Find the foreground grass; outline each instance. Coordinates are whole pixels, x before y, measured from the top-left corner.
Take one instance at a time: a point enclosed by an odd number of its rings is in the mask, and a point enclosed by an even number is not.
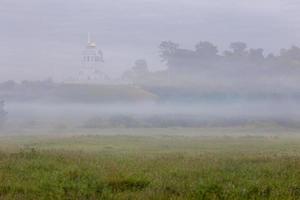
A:
[[[2,137],[0,144],[0,199],[156,199],[300,199],[300,138],[293,136],[283,138],[270,136],[260,137],[242,136],[230,137],[220,136],[216,137],[144,136],[104,136],[34,137],[28,136],[24,137]]]

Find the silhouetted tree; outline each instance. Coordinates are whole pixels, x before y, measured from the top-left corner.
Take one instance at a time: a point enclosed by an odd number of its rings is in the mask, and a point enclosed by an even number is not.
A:
[[[198,73],[200,69],[206,68],[206,69],[211,67],[216,68],[224,66],[237,67],[259,67],[263,66],[270,67],[299,67],[300,70],[300,48],[296,46],[292,46],[291,48],[287,49],[282,49],[279,56],[275,56],[274,54],[269,54],[268,56],[264,56],[264,49],[260,48],[255,49],[253,48],[248,49],[246,43],[242,42],[235,42],[231,43],[228,50],[224,51],[223,55],[218,55],[218,48],[213,44],[207,41],[202,41],[196,44],[194,50],[179,48],[179,45],[173,42],[169,41],[164,41],[159,46],[162,59],[167,64],[168,68],[169,75],[178,75],[186,73]]]
[[[265,58],[263,54],[264,50],[261,48],[257,49],[250,49],[248,55],[249,60],[252,62],[262,62]]]
[[[247,48],[247,44],[242,42],[234,42],[230,44],[230,47],[231,51],[228,50],[224,51],[224,56],[232,62],[239,62],[243,60],[248,56]]]
[[[232,49],[234,54],[237,55],[242,55],[246,52],[247,46],[247,44],[242,42],[234,42],[230,44],[230,48]]]
[[[216,46],[209,42],[205,41],[202,41],[197,44],[196,43],[195,49],[196,47],[196,52],[201,56],[210,58],[215,57],[217,56],[218,50],[217,46]]]
[[[179,46],[179,45],[171,41],[163,41],[159,46],[160,51],[160,55],[162,59],[162,61],[167,62],[168,62],[168,61],[175,53]]]
[[[143,59],[138,59],[140,60],[136,60],[134,66],[132,68],[133,72],[134,72],[139,76],[147,74],[149,71],[147,61]]]
[[[122,76],[122,79],[133,83],[137,83],[135,82],[140,80],[138,79],[144,78],[149,72],[147,61],[143,59],[138,59],[140,60],[136,60],[133,67],[129,70],[125,71]]]
[[[11,80],[4,82],[0,84],[0,89],[10,89],[10,90],[15,88],[17,84],[17,83],[12,80]]]
[[[300,48],[296,46],[293,46],[289,49],[281,49],[280,53],[280,57],[287,60],[300,61]]]
[[[179,48],[179,45],[173,42],[169,41],[165,41],[160,44],[159,49],[160,47],[160,55],[164,63],[165,61],[167,65],[172,72],[172,70],[179,71],[177,70],[184,71],[185,71],[189,69],[194,68],[198,66],[199,57],[197,53],[196,52],[192,50]]]

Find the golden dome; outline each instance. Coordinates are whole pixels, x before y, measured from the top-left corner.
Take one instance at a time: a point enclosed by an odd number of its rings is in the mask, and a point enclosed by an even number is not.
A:
[[[89,42],[88,45],[88,47],[95,48],[96,46],[97,45],[93,42]]]

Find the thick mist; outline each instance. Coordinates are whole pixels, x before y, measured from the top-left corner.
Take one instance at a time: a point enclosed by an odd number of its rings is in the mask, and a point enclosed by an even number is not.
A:
[[[286,48],[293,44],[299,45],[299,28],[298,15],[300,7],[296,1],[288,0],[251,0],[241,1],[235,0],[221,1],[217,0],[211,1],[178,0],[174,1],[166,0],[162,1],[148,0],[101,1],[91,0],[85,1],[81,0],[71,1],[46,0],[42,1],[34,0],[23,1],[17,0],[2,0],[0,7],[0,21],[2,25],[0,41],[1,45],[0,50],[1,57],[0,80],[39,80],[51,77],[61,82],[79,67],[80,55],[82,49],[85,45],[87,38],[87,33],[91,32],[92,36],[104,53],[107,72],[114,77],[119,76],[125,70],[130,68],[136,59],[148,59],[151,70],[164,69],[165,67],[158,58],[157,45],[164,40],[171,40],[179,42],[186,48],[190,48],[200,40],[211,41],[219,45],[221,49],[226,49],[229,43],[233,41],[244,41],[255,48],[263,47],[269,52],[279,52],[280,48]]]
[[[0,128],[13,129],[66,129],[145,128],[202,127],[211,126],[242,126],[246,124],[269,123],[284,126],[294,126],[298,123],[300,71],[300,28],[298,24],[300,4],[291,0],[202,1],[186,0],[166,1],[146,0],[103,1],[89,0],[63,1],[53,0],[37,1],[3,0],[0,4],[0,22],[3,26],[0,35],[0,101]]]
[[[175,199],[179,200],[198,199],[300,199],[300,72],[300,0],[0,0],[0,199],[144,199]]]

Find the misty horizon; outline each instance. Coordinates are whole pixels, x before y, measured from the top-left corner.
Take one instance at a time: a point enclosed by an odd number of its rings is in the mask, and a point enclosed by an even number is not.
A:
[[[43,0],[0,0],[0,198],[13,200],[50,199],[64,200],[69,199],[139,199],[148,200],[161,199],[192,200],[271,199],[300,199],[300,0]]]
[[[8,112],[7,117],[13,122],[14,118],[20,114],[26,120],[26,116],[33,116],[35,112],[46,119],[50,115],[65,117],[86,112],[86,120],[94,115],[131,115],[160,116],[168,121],[173,115],[184,115],[190,116],[181,123],[191,121],[194,116],[201,121],[206,117],[213,119],[249,118],[258,120],[279,118],[296,120],[299,116],[295,112],[300,96],[298,88],[300,81],[300,28],[298,21],[300,4],[293,0],[247,0],[243,1],[233,0],[224,1],[164,0],[126,0],[118,2],[90,0],[86,1],[30,0],[25,2],[18,0],[3,0],[0,5],[0,23],[4,24],[0,39],[0,100],[6,103],[1,105],[2,113]]]
[[[233,0],[224,2],[218,1],[205,2],[183,1],[141,1],[127,0],[120,4],[108,1],[63,1],[41,1],[32,0],[24,2],[15,0],[6,0],[1,3],[0,22],[6,26],[1,33],[1,44],[0,51],[2,59],[0,60],[1,70],[0,81],[13,80],[42,80],[50,77],[61,82],[80,66],[80,53],[86,44],[87,33],[91,32],[93,38],[103,52],[105,60],[105,68],[111,77],[117,77],[130,68],[137,59],[146,59],[152,72],[167,68],[160,60],[159,53],[157,48],[161,41],[170,40],[177,42],[184,48],[192,48],[198,41],[210,41],[219,46],[220,51],[226,50],[230,42],[243,41],[253,48],[264,48],[267,53],[273,52],[277,55],[281,48],[288,48],[292,45],[299,45],[300,40],[299,36],[300,30],[297,19],[297,14],[300,9],[299,3],[291,0],[277,1],[266,0],[262,1],[239,1]]]

